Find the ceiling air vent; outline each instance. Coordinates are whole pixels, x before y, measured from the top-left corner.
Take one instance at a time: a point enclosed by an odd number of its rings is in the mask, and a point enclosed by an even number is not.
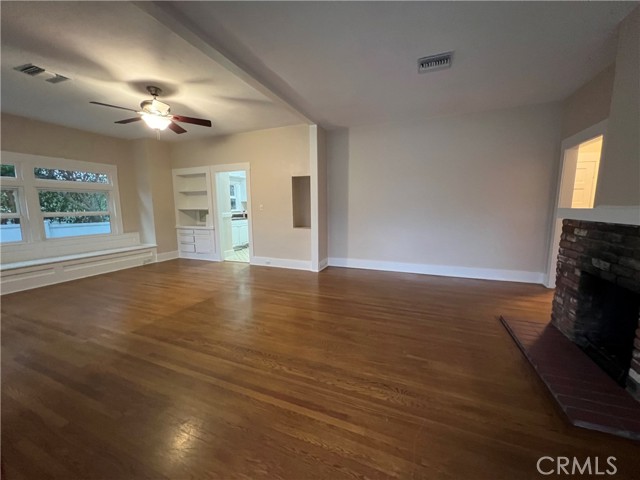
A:
[[[47,73],[40,78],[48,77],[44,80],[52,84],[57,84],[69,80],[69,78],[59,74],[49,71],[47,71],[43,68],[30,63],[15,67],[14,66],[14,70],[24,73],[33,77],[45,73]]]
[[[453,52],[446,52],[444,53],[438,54],[425,57],[418,59],[418,73],[424,73],[443,69],[451,67]]]
[[[65,81],[69,80],[70,79],[66,77],[58,74],[53,74],[53,76],[44,80],[50,83],[55,84]]]
[[[26,64],[14,68],[13,69],[31,76],[35,76],[46,71],[43,68],[36,66],[32,64]]]

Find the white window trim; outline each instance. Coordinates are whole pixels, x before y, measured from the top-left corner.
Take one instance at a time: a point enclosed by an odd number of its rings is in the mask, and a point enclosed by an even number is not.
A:
[[[16,170],[16,177],[2,177],[0,181],[3,187],[20,189],[19,198],[19,203],[22,234],[23,241],[1,244],[4,251],[40,243],[52,246],[91,241],[123,234],[123,227],[118,182],[117,169],[116,165],[89,162],[42,156],[3,151],[1,163],[14,165]],[[53,215],[41,211],[38,193],[39,190],[60,191],[76,191],[80,192],[109,191],[109,212],[83,212],[83,215],[110,215],[111,232],[102,234],[67,237],[63,238],[46,238],[44,228],[44,217]],[[33,169],[38,167],[68,170],[78,170],[94,173],[107,174],[109,183],[96,183],[36,179]],[[71,212],[64,212],[59,216],[67,216]]]
[[[21,183],[14,177],[2,177],[12,180],[9,182],[2,181],[2,190],[13,190],[17,191],[16,212],[14,213],[0,213],[0,218],[5,219],[19,219],[20,231],[22,240],[15,242],[7,242],[6,244],[16,245],[25,243],[25,233],[26,213],[25,215],[26,207],[24,204],[24,189]]]

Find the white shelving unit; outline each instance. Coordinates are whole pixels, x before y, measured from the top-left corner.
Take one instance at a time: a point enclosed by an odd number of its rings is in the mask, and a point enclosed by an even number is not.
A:
[[[211,175],[208,167],[173,169],[173,176],[174,198],[176,213],[178,249],[180,257],[207,260],[218,260],[215,245]]]

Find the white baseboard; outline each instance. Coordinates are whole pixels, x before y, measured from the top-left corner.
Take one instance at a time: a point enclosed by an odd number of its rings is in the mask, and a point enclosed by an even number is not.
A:
[[[257,257],[255,256],[251,258],[251,265],[269,266],[272,267],[292,269],[301,270],[311,270],[311,261],[297,260],[291,259],[287,259],[264,257]]]
[[[1,294],[6,294],[45,286],[97,275],[148,264],[156,261],[156,250],[154,246],[110,253],[105,252],[95,255],[75,256],[78,258],[57,259],[53,258],[48,264],[43,258],[39,264],[3,269],[1,273]]]
[[[438,265],[406,263],[383,261],[333,257],[329,258],[329,266],[375,270],[433,275],[452,277],[529,283],[540,284],[544,283],[545,275],[540,272],[478,268]]]
[[[166,252],[162,253],[158,253],[156,262],[162,262],[179,258],[179,253],[177,250],[175,251]]]
[[[329,259],[327,258],[323,258],[325,259],[320,260],[318,266],[318,271],[322,271],[323,270],[329,266]]]

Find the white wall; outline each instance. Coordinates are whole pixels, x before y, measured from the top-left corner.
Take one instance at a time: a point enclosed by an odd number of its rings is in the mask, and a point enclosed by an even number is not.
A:
[[[3,113],[1,118],[2,136],[2,150],[13,152],[116,165],[118,169],[118,181],[121,201],[123,228],[125,232],[136,232],[139,228],[139,214],[131,142],[123,140],[38,121],[18,116]]]
[[[293,228],[293,214],[291,176],[310,175],[309,152],[309,126],[303,125],[290,127],[285,127],[212,138],[171,144],[171,160],[172,168],[241,163],[249,162],[251,170],[252,228],[254,256],[266,258],[311,261],[310,229]]]
[[[610,113],[604,145],[595,204],[606,206],[640,206],[640,7],[637,7],[621,24],[619,30],[614,82]]]
[[[124,233],[139,232],[143,242],[157,243],[159,253],[177,251],[172,188],[171,168],[167,143],[149,139],[132,141],[114,138],[7,114],[2,114],[2,148],[6,151],[117,165],[118,171],[118,180]]]
[[[326,265],[328,258],[328,217],[327,206],[328,201],[327,196],[327,164],[326,141],[326,131],[318,126],[317,183],[317,204],[318,226],[318,256],[321,269]]]
[[[565,139],[582,131],[608,118],[610,111],[615,71],[615,65],[613,64],[606,68],[577,90],[565,100],[565,108],[563,117],[562,138]]]
[[[177,252],[177,243],[175,214],[173,198],[173,187],[171,166],[168,143],[150,139],[142,139],[131,141],[134,158],[133,163],[135,172],[139,212],[140,235],[143,242],[157,244],[158,253]]]
[[[561,131],[562,109],[559,103],[430,120],[422,120],[354,128],[330,132],[327,139],[329,203],[329,255],[333,264],[513,280],[540,281],[546,268],[547,242]]]

